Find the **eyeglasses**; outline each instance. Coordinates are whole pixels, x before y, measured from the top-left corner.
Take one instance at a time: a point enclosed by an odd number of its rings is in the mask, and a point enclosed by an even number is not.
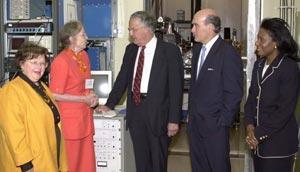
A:
[[[48,64],[46,63],[40,63],[36,61],[27,60],[30,64],[36,67],[43,67],[43,68],[47,67]]]
[[[128,28],[128,31],[130,32],[132,32],[130,31],[135,32],[145,27],[146,26],[139,26],[141,27],[133,28]]]

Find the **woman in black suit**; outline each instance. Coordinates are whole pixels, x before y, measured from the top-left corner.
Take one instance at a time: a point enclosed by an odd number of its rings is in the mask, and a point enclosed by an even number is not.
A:
[[[246,141],[248,145],[253,151],[253,156],[255,172],[291,172],[293,164],[294,157],[298,149],[298,127],[294,113],[299,92],[300,83],[299,76],[299,70],[297,64],[297,60],[298,46],[289,31],[287,23],[283,20],[278,18],[269,18],[262,21],[257,37],[256,46],[256,50],[259,57],[255,63],[253,68],[251,84],[247,101],[245,107],[245,124],[247,131]]]

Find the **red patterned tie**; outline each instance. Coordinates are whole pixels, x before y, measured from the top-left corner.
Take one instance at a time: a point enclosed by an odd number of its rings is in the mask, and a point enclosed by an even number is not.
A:
[[[143,46],[140,52],[137,66],[136,71],[135,78],[134,78],[133,95],[133,99],[135,104],[138,105],[139,105],[141,101],[140,92],[141,81],[143,69],[144,61],[144,52],[145,46]]]

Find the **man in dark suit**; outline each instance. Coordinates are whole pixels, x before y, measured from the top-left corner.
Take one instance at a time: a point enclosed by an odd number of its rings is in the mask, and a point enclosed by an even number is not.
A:
[[[155,20],[145,12],[139,11],[132,14],[130,18],[128,30],[133,43],[129,44],[126,49],[121,68],[107,102],[105,106],[100,106],[100,110],[105,110],[113,109],[127,89],[127,105],[126,114],[127,124],[133,143],[137,172],[165,172],[167,168],[167,158],[169,137],[175,135],[179,129],[178,125],[180,118],[182,102],[183,80],[183,64],[179,48],[172,44],[170,44],[158,39],[154,36],[154,26]],[[143,67],[140,66],[140,58],[143,58]]]
[[[195,41],[201,43],[194,45],[193,49],[192,66],[192,73],[191,84],[189,92],[189,108],[188,129],[192,167],[193,172],[230,172],[229,145],[229,127],[233,119],[234,114],[238,111],[241,99],[243,95],[243,86],[242,61],[234,47],[223,40],[219,35],[221,22],[215,11],[211,9],[204,9],[197,12],[194,16],[192,23],[193,24],[192,31]]]

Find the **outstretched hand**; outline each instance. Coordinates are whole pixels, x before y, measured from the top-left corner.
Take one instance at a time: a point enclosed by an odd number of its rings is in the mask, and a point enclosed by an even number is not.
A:
[[[95,112],[99,112],[98,113],[102,112],[106,112],[112,110],[107,106],[103,105],[99,105],[95,110]]]

